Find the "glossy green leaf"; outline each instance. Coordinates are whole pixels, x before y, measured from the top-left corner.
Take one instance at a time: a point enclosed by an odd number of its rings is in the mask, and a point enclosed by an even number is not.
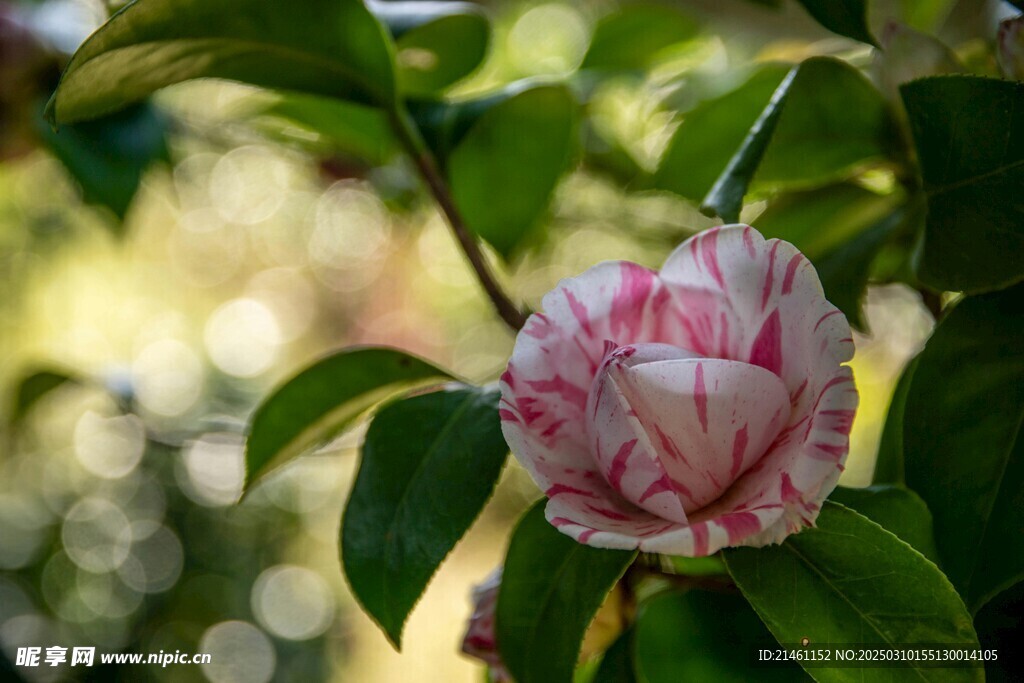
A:
[[[589,683],[639,683],[636,673],[635,652],[635,628],[629,628],[621,634],[605,653],[595,674]]]
[[[694,20],[674,6],[654,4],[629,4],[601,18],[596,25],[590,45],[581,65],[581,69],[626,70],[642,71],[649,67],[664,50],[697,36],[699,28]]]
[[[704,102],[688,113],[674,133],[655,175],[654,182],[656,187],[674,192],[692,200],[699,201],[708,193],[717,178],[727,166],[732,155],[739,147],[789,69],[780,65],[768,65],[755,72],[738,88],[724,95]]]
[[[584,634],[606,596],[636,556],[636,552],[598,549],[583,545],[560,533],[545,520],[544,513],[545,500],[541,500],[524,515],[513,533],[506,558],[496,611],[497,640],[503,661],[518,683],[569,683],[572,679]]]
[[[463,386],[400,399],[382,408],[373,419],[363,443],[360,468],[344,513],[341,540],[343,566],[355,597],[380,626],[396,648],[400,648],[403,625],[437,568],[471,525],[493,491],[508,451],[502,434],[498,414],[499,391]]]
[[[737,221],[744,196],[756,173],[757,181],[771,186],[814,187],[841,180],[884,160],[892,149],[893,123],[885,102],[880,93],[854,68],[838,60],[820,57],[810,59],[793,68],[776,89],[758,118],[704,199],[702,209],[731,222]]]
[[[773,134],[789,91],[799,71],[799,67],[794,67],[787,74],[773,92],[767,103],[722,171],[715,180],[701,204],[701,211],[710,216],[718,215],[727,223],[737,222],[743,205],[743,199],[766,150]]]
[[[397,144],[386,115],[378,109],[341,100],[310,96],[290,94],[279,97],[255,113],[257,125],[278,139],[295,141],[296,137],[287,133],[284,128],[298,127],[304,132],[297,142],[324,154],[335,154],[354,158],[376,166],[386,164],[397,152]]]
[[[935,544],[932,516],[925,502],[914,492],[901,486],[883,484],[862,488],[838,487],[829,495],[829,499],[852,509],[878,524],[901,539],[930,560],[938,564],[938,555]]]
[[[36,371],[26,375],[18,382],[14,390],[11,405],[11,415],[10,420],[12,424],[19,424],[36,404],[49,393],[65,385],[79,383],[80,379],[68,372],[62,370],[47,369]]]
[[[398,82],[402,93],[414,96],[428,95],[441,91],[472,73],[486,56],[490,33],[490,24],[481,7],[467,2],[419,2],[402,1],[398,2],[369,2],[370,10],[387,25],[396,42],[397,53],[396,58]]]
[[[1000,289],[1024,278],[1024,205],[1019,190],[1024,180],[1024,83],[969,76],[941,76],[914,81],[901,88],[921,167],[921,173],[928,198],[928,214],[917,274],[926,283],[940,289],[975,293]]]
[[[246,447],[246,487],[271,470],[335,437],[365,411],[404,387],[449,378],[448,373],[421,359],[397,350],[385,348],[355,348],[341,351],[321,359],[286,382],[263,401],[252,417]]]
[[[754,666],[753,656],[757,649],[773,646],[775,640],[745,599],[741,595],[692,590],[684,593],[669,593],[656,597],[641,607],[636,627],[636,661],[641,680],[647,683],[676,683],[682,681],[707,681],[744,683],[748,681],[784,682],[809,680],[796,663],[778,667]]]
[[[837,34],[876,46],[876,42],[868,26],[868,4],[866,0],[798,0],[808,13],[824,27]]]
[[[575,153],[577,104],[569,90],[561,85],[540,85],[526,88],[517,85],[509,97],[487,98],[488,105],[482,112],[474,102],[456,106],[457,111],[450,113],[452,148],[445,165],[454,200],[469,226],[506,258],[511,257],[525,242],[547,208],[557,184]],[[463,133],[459,135],[459,127],[468,125]]]
[[[896,142],[894,124],[887,104],[879,92],[860,72],[845,62],[829,58],[812,58],[802,63],[789,91],[786,104],[757,172],[756,180],[763,183],[812,186],[845,178],[888,158]]]
[[[947,573],[974,612],[996,593],[1024,577],[1024,546],[1019,542],[1024,520],[1024,441],[1020,429],[1024,416],[1024,326],[1024,284],[999,293],[965,299],[939,324],[918,360],[906,400],[903,427],[903,439],[906,483],[927,502],[934,516],[937,545]]]
[[[918,358],[914,357],[905,367],[898,381],[891,399],[879,445],[873,478],[874,484],[905,484],[904,461],[904,429],[903,425],[905,406]]]
[[[108,207],[119,220],[123,219],[140,185],[143,175],[152,162],[169,158],[166,143],[167,117],[149,103],[134,105],[105,117],[64,127],[56,131],[39,118],[35,119],[37,133],[46,146],[65,167],[82,189],[83,197],[86,202]]]
[[[761,548],[736,548],[725,551],[726,563],[739,588],[780,643],[796,644],[804,638],[817,643],[877,645],[906,644],[978,644],[971,618],[959,596],[942,572],[921,554],[871,520],[836,503],[825,502],[815,526],[789,537],[780,545]],[[983,681],[982,668],[927,668],[910,663],[904,668],[883,669],[886,681]],[[807,669],[819,683],[864,681],[866,670],[854,668],[811,668]]]
[[[890,213],[901,199],[897,196],[880,195],[853,183],[841,183],[811,190],[786,192],[771,200],[764,212],[756,218],[756,227],[767,237],[774,237],[790,242],[811,259],[819,258],[847,242]]]
[[[74,54],[48,107],[50,119],[60,124],[96,117],[140,100],[161,88],[190,79],[212,77],[234,80],[258,86],[329,96],[388,107],[397,97],[392,57],[394,48],[383,27],[359,0],[306,0],[289,4],[261,0],[147,0],[128,4],[98,30]]]
[[[867,331],[867,324],[862,312],[862,305],[873,263],[876,257],[885,245],[907,220],[906,211],[898,210],[876,222],[846,242],[813,261],[817,270],[827,299],[844,313],[852,326],[859,331]]]

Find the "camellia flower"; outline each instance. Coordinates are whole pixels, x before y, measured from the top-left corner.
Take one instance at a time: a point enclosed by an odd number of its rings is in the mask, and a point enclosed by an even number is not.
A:
[[[848,362],[854,351],[849,325],[840,311],[826,301],[814,267],[790,243],[765,239],[750,226],[735,225],[708,230],[687,240],[668,259],[659,273],[629,262],[603,262],[575,278],[565,280],[543,298],[544,312],[532,315],[518,337],[508,369],[502,377],[501,420],[509,448],[547,494],[546,517],[558,530],[589,546],[703,557],[727,546],[760,546],[778,541],[812,523],[842,471],[858,397]]]
[[[496,642],[495,613],[503,568],[499,567],[486,578],[484,582],[474,587],[472,594],[474,610],[470,618],[468,628],[463,640],[462,649],[464,653],[482,661],[487,664],[491,680],[498,682],[510,681],[511,679],[501,660]]]
[[[462,652],[481,661],[488,665],[489,679],[495,683],[503,683],[512,680],[500,657],[496,640],[495,615],[503,568],[498,567],[484,581],[473,589],[472,598],[474,607],[462,645]],[[579,658],[584,661],[606,650],[622,632],[624,624],[632,618],[631,605],[624,599],[621,587],[617,584],[608,594],[588,628],[581,646]]]

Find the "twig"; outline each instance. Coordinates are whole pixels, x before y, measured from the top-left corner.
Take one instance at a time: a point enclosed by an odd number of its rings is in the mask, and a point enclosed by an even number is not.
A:
[[[451,196],[449,189],[419,131],[403,105],[398,105],[391,115],[392,126],[400,142],[412,159],[418,171],[446,218],[452,231],[501,319],[514,331],[520,330],[526,322],[527,315],[514,304],[499,285],[490,270],[478,243],[466,225]]]

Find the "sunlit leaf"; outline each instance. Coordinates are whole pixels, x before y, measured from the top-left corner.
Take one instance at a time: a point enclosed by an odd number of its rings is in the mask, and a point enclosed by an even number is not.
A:
[[[335,437],[365,411],[405,386],[450,378],[448,373],[425,361],[400,351],[386,348],[355,348],[341,351],[320,360],[287,381],[263,401],[252,417],[246,447],[246,481],[247,487],[271,470]]]
[[[582,69],[631,70],[641,71],[649,67],[663,50],[697,36],[698,26],[695,21],[674,6],[653,4],[632,3],[601,18],[596,25],[590,45],[581,65]]]
[[[368,2],[370,10],[387,25],[396,42],[397,76],[401,92],[414,96],[428,95],[443,90],[473,72],[485,58],[490,35],[490,24],[481,7],[467,2],[378,2]]]
[[[705,196],[741,144],[789,69],[781,65],[768,65],[758,70],[736,89],[719,97],[704,102],[688,113],[674,133],[656,173],[654,183],[657,187],[671,191],[698,202]]]
[[[289,4],[261,0],[147,0],[128,4],[98,30],[74,54],[48,107],[50,119],[60,124],[96,117],[141,100],[156,90],[186,80],[210,77],[223,78],[260,86],[335,97],[388,107],[396,97],[392,44],[383,27],[359,0],[306,0]]]
[[[425,131],[425,136],[444,166],[456,205],[473,231],[508,258],[523,246],[548,206],[554,190],[576,152],[577,103],[566,86],[517,83],[487,97],[448,104],[438,103],[420,106],[413,111]]]
[[[384,165],[397,153],[397,145],[386,115],[378,109],[341,100],[321,97],[289,94],[278,97],[254,114],[257,126],[280,139],[294,142],[324,154],[336,154],[353,158],[375,165]],[[294,127],[301,129],[300,136],[288,131]]]
[[[737,221],[746,190],[756,175],[758,182],[776,186],[818,186],[843,179],[882,161],[892,152],[893,122],[884,100],[878,91],[857,71],[846,63],[830,58],[812,58],[793,68],[780,84],[739,147],[704,199],[702,209],[731,222]]]

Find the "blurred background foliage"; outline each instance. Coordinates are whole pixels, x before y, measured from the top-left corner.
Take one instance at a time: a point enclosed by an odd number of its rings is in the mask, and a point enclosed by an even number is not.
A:
[[[14,676],[13,652],[23,644],[95,645],[100,651],[213,653],[212,666],[31,669],[34,679],[213,681],[480,681],[481,669],[456,652],[470,608],[467,589],[501,560],[508,527],[537,493],[514,463],[484,515],[441,570],[407,626],[403,654],[395,653],[354,603],[341,577],[336,550],[339,513],[354,474],[358,431],[272,476],[242,502],[244,420],[267,390],[327,350],[362,342],[402,347],[480,383],[493,380],[506,363],[514,338],[495,317],[434,206],[417,192],[417,181],[378,112],[361,106],[210,81],[181,84],[116,115],[54,131],[40,116],[67,56],[119,3],[81,0],[0,4],[0,380],[5,418],[0,439],[0,677]],[[896,378],[927,337],[935,304],[908,267],[918,215],[887,219],[913,180],[899,176],[907,152],[895,131],[878,129],[872,109],[891,111],[903,126],[895,86],[913,76],[955,71],[998,76],[994,26],[1013,9],[1002,2],[895,0],[870,3],[869,27],[885,51],[829,33],[796,2],[695,0],[685,3],[485,2],[492,29],[472,14],[411,28],[393,21],[404,91],[469,97],[533,79],[500,95],[479,126],[465,123],[481,112],[410,104],[453,183],[467,219],[493,248],[488,254],[509,289],[533,306],[558,281],[605,259],[628,259],[654,267],[686,236],[714,224],[698,207],[791,65],[812,56],[835,57],[869,75],[889,99],[882,99],[855,70],[829,60],[802,69],[788,97],[813,103],[789,108],[778,123],[778,137],[808,126],[805,107],[831,107],[843,129],[865,132],[823,157],[791,144],[769,147],[739,216],[768,235],[792,240],[816,262],[831,296],[858,326],[855,369],[862,398],[844,485],[869,484],[881,430]],[[530,158],[564,158],[565,174],[545,177]],[[480,136],[484,159],[458,150],[466,135]],[[850,263],[870,280],[863,311]],[[513,184],[526,199],[493,212]],[[488,161],[511,153],[526,161],[502,166]]]

